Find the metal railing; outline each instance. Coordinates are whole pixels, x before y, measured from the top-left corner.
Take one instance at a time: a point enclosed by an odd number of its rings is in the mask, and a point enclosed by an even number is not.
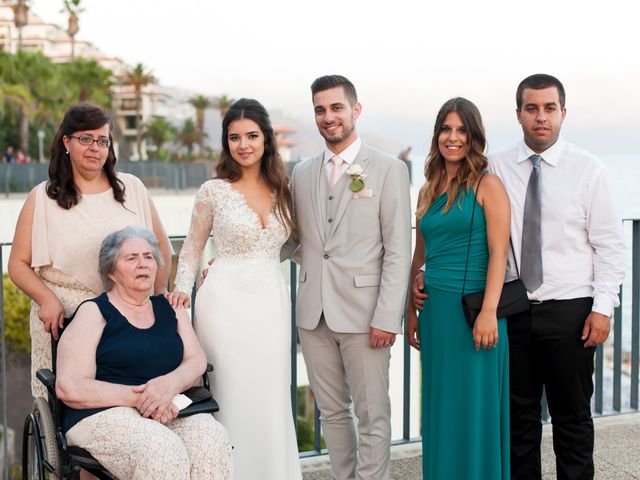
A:
[[[593,400],[593,411],[595,415],[607,415],[639,410],[640,322],[640,219],[624,219],[625,236],[630,240],[631,262],[621,290],[621,306],[615,309],[612,335],[606,344],[598,346],[596,353],[594,381],[595,379],[595,392]],[[420,439],[411,437],[411,418],[410,413],[412,401],[410,393],[411,381],[411,350],[405,339],[403,343],[402,408],[402,436],[393,440],[394,444],[412,442]],[[292,328],[291,343],[291,403],[292,413],[295,421],[297,410],[297,394],[298,353],[297,330],[295,326],[295,316],[297,273],[297,266],[291,261],[289,269],[291,292],[291,324]],[[4,303],[3,291],[0,292],[2,347],[2,413],[3,439],[7,439],[7,393],[9,386],[7,384]],[[301,457],[322,454],[319,414],[318,407],[314,407],[314,445],[311,451],[301,452]],[[10,247],[11,243],[0,243],[0,277],[4,275],[4,248]],[[3,479],[8,479],[8,462],[5,462]],[[8,458],[7,442],[3,442],[4,458]],[[626,334],[630,337],[628,346],[625,351]],[[171,237],[174,243],[185,237]],[[607,398],[611,398],[611,405],[604,403]],[[622,395],[628,386],[628,396]],[[609,393],[608,383],[611,387]]]
[[[189,188],[197,188],[207,179],[211,178],[213,161],[205,161],[177,163],[156,160],[135,162],[130,161],[118,160],[117,167],[119,172],[131,173],[140,178],[148,188],[160,188],[176,190],[181,190]],[[0,164],[0,189],[6,198],[10,193],[21,192],[28,192],[39,183],[48,179],[48,164],[35,163],[23,164]]]
[[[158,188],[172,190],[197,189],[207,179],[213,176],[214,161],[202,160],[190,162],[171,162],[159,160],[137,161],[118,160],[117,167],[119,172],[130,173],[140,178],[147,188]],[[0,163],[0,190],[7,198],[10,193],[23,192],[28,192],[39,183],[48,179],[48,164],[40,163],[16,164],[17,163],[5,164]],[[298,160],[285,163],[287,170],[290,174],[294,165]]]

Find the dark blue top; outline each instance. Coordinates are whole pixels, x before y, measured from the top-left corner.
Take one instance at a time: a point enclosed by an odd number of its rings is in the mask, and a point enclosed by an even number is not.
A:
[[[141,385],[154,378],[168,373],[176,369],[182,361],[184,348],[182,340],[177,331],[177,319],[174,310],[163,295],[151,297],[155,321],[151,328],[141,329],[134,326],[110,303],[106,292],[95,298],[87,300],[96,303],[106,323],[96,351],[96,380],[125,385]],[[64,405],[63,412],[63,428],[64,434],[82,419],[104,410],[109,407],[77,410]]]

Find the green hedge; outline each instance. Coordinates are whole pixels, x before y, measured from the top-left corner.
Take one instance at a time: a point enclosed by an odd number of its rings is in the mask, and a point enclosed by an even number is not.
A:
[[[299,386],[297,389],[297,413],[296,417],[297,429],[297,436],[298,448],[300,452],[310,451],[314,450],[314,429],[313,404],[307,405],[306,394],[309,387],[305,386]],[[327,448],[324,439],[324,438],[321,434],[321,449]]]
[[[4,310],[5,328],[5,337],[7,344],[8,352],[30,352],[29,318],[30,306],[30,299],[9,279],[7,274],[4,274],[3,279]]]

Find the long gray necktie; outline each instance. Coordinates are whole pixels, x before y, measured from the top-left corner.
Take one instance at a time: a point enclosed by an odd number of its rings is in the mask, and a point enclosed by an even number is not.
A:
[[[523,220],[521,260],[521,279],[529,292],[533,292],[538,289],[543,282],[543,273],[541,239],[541,200],[540,167],[541,155],[532,155],[530,158],[533,168],[528,183],[526,193]]]

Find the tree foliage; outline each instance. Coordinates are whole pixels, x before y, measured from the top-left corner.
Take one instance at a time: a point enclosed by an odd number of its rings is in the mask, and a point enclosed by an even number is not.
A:
[[[30,299],[9,279],[7,274],[4,274],[3,279],[4,310],[5,320],[5,338],[8,350],[11,352],[30,352],[29,318],[30,310]]]
[[[201,153],[204,149],[204,139],[206,135],[204,131],[205,116],[206,110],[214,106],[215,102],[210,98],[203,95],[196,95],[188,100],[188,103],[196,109],[196,124],[198,136],[197,142]]]
[[[136,107],[136,142],[138,158],[142,160],[142,125],[141,121],[142,111],[142,89],[148,85],[157,83],[157,80],[146,66],[141,63],[138,63],[133,67],[124,73],[124,84],[133,87],[134,91]]]
[[[56,64],[38,52],[19,52],[15,54],[0,52],[0,125],[0,146],[12,145],[21,147],[25,154],[33,156],[37,150],[37,142],[36,131],[42,129],[50,140],[64,113],[71,105],[80,101],[90,101],[108,109],[111,104],[110,88],[112,73],[95,62],[80,59],[64,64]]]
[[[165,159],[166,154],[162,148],[165,143],[174,140],[176,136],[176,130],[174,126],[165,119],[167,118],[160,116],[154,116],[152,120],[145,125],[144,130],[144,138],[149,139],[156,149],[156,157]]]
[[[230,107],[236,100],[225,94],[222,95],[218,96],[213,99],[213,104],[214,108],[218,110],[220,115],[221,119],[223,119]]]
[[[299,386],[296,393],[297,399],[296,425],[298,449],[301,452],[310,451],[314,450],[314,424],[313,409],[311,405],[307,404],[306,393],[309,387]],[[324,438],[321,434],[320,443],[320,447],[324,449],[326,446]]]
[[[178,139],[186,148],[189,156],[192,154],[193,146],[197,143],[198,139],[198,133],[195,124],[192,119],[188,118],[184,123],[178,135]]]
[[[83,11],[84,10],[80,7],[81,1],[82,0],[63,0],[64,7],[67,12],[71,14],[72,13],[77,14]]]
[[[87,60],[79,58],[72,62],[66,63],[60,65],[63,80],[68,86],[68,93],[71,99],[76,101],[93,103],[108,109],[111,107],[111,93],[110,89],[113,84],[112,75],[111,71],[102,67],[94,60]]]
[[[162,123],[155,120],[142,124],[142,102],[144,87],[157,81],[148,68],[140,62],[116,79],[112,71],[103,67],[94,60],[79,58],[66,63],[54,63],[39,52],[19,52],[15,54],[0,51],[0,152],[9,145],[22,149],[25,154],[33,158],[37,157],[39,142],[37,133],[40,129],[44,132],[45,152],[65,112],[72,105],[79,102],[88,102],[99,105],[112,113],[114,121],[114,135],[118,143],[121,158],[127,158],[130,152],[128,142],[119,128],[117,105],[112,102],[112,88],[115,84],[131,86],[136,99],[136,139],[138,158],[141,158],[142,137],[148,139],[156,148],[156,154],[178,160],[194,159],[194,147],[199,146],[195,151],[197,158],[216,159],[217,153],[205,144],[206,134],[204,130],[206,109],[218,109],[222,118],[235,100],[227,95],[212,97],[195,95],[186,101],[195,109],[194,118],[177,131],[166,121]],[[79,12],[80,0],[64,1],[65,9]],[[166,143],[173,152],[165,152],[161,149]],[[176,151],[181,144],[188,153]]]

